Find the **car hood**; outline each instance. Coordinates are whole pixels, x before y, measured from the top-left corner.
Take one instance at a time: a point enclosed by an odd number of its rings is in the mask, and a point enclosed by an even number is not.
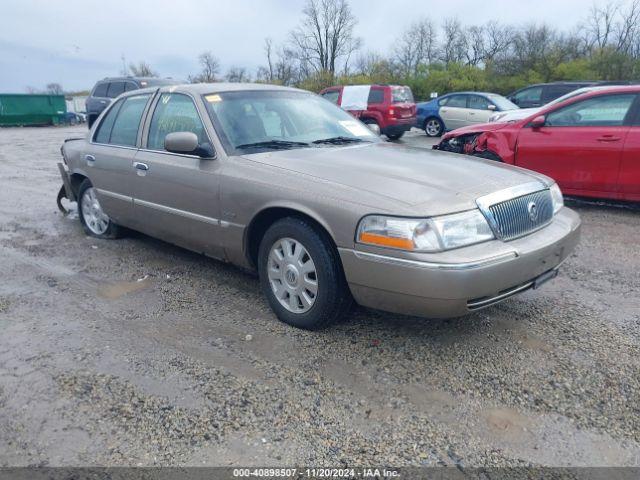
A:
[[[506,188],[530,182],[541,177],[529,171],[488,160],[438,151],[381,142],[371,144],[342,147],[327,147],[296,149],[247,155],[242,158],[281,169],[292,176],[299,175],[310,176],[318,179],[320,189],[322,183],[329,182],[346,187],[347,193],[340,199],[361,203],[366,198],[369,205],[387,212],[391,207],[400,208],[406,213],[421,215],[436,215],[475,208],[475,198]]]

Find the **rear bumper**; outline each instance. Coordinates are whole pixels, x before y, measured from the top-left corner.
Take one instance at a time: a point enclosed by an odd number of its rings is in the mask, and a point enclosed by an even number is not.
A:
[[[381,129],[381,133],[386,134],[392,134],[390,135],[399,134],[408,131],[415,125],[416,121],[415,117],[411,117],[407,119],[398,120],[396,123],[386,125],[385,127]]]
[[[550,225],[532,234],[507,243],[497,240],[457,250],[460,262],[453,261],[450,251],[445,262],[438,262],[432,254],[430,261],[392,257],[382,254],[350,249],[339,249],[347,280],[356,302],[364,306],[399,313],[434,318],[444,318],[460,316],[491,305],[531,288],[554,276],[554,272],[576,247],[580,236],[580,220],[577,214],[564,207],[556,216]],[[470,257],[469,252],[477,253],[476,258]]]

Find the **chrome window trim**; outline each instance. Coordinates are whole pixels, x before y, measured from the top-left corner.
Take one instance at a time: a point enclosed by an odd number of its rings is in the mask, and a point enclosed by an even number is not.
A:
[[[540,181],[534,181],[494,192],[476,199],[476,204],[484,216],[497,239],[503,238],[496,220],[490,209],[490,207],[496,204],[519,197],[544,190],[549,190],[550,186]],[[538,230],[547,225],[544,225],[535,230]],[[532,231],[527,233],[534,233]]]
[[[345,249],[338,249],[340,250],[353,252],[357,259],[408,267],[441,270],[467,270],[496,264],[508,261],[517,258],[517,253],[513,251],[504,253],[499,255],[484,259],[470,262],[456,263],[443,263],[404,259],[403,258],[393,257],[355,250]]]

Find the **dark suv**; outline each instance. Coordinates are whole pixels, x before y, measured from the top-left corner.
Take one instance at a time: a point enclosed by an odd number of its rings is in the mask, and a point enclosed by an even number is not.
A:
[[[97,82],[86,101],[87,122],[89,129],[103,110],[110,104],[111,100],[115,98],[124,92],[130,91],[153,86],[161,86],[177,84],[181,82],[175,80],[145,77],[115,77],[111,78],[106,78]]]
[[[633,83],[626,81],[560,81],[556,82],[530,85],[514,92],[507,96],[509,100],[517,105],[521,108],[533,108],[540,107],[564,95],[580,88],[592,86],[624,85]]]

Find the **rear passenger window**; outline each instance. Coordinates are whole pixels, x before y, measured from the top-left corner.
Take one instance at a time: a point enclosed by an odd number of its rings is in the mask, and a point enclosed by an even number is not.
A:
[[[124,92],[125,86],[124,82],[111,82],[109,85],[107,92],[107,96],[110,98],[114,98],[116,97]]]
[[[94,137],[94,141],[98,143],[109,143],[109,139],[111,135],[112,128],[118,113],[124,101],[120,100],[113,105],[108,111],[105,116],[102,120]]]
[[[151,94],[145,94],[143,95],[138,95],[126,98],[122,106],[119,111],[111,132],[110,139],[108,143],[116,145],[129,146],[135,146],[140,123],[143,111]]]
[[[164,93],[157,102],[150,125],[147,144],[147,148],[154,150],[164,150],[164,141],[167,134],[175,132],[191,132],[196,134],[201,144],[209,143],[203,125],[197,110],[191,98],[187,95],[174,93]]]
[[[93,95],[95,97],[107,97],[107,91],[108,83],[100,83],[95,87]]]
[[[368,101],[369,104],[377,104],[384,103],[384,91],[380,89],[371,89],[369,94]]]

